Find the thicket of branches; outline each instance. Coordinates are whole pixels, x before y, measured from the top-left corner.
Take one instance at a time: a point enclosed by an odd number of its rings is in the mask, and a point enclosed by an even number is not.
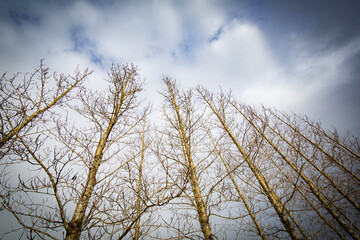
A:
[[[3,232],[3,236],[17,236],[23,239],[257,239],[360,239],[360,145],[356,138],[350,135],[340,136],[336,131],[323,129],[320,124],[302,115],[289,114],[264,107],[257,108],[238,102],[230,93],[213,93],[200,86],[184,91],[170,78],[164,78],[162,119],[152,119],[149,105],[138,97],[144,86],[136,65],[112,65],[107,78],[108,89],[102,93],[86,88],[86,80],[92,72],[75,70],[74,76],[51,74],[42,62],[33,74],[2,75],[0,85],[1,138],[0,143],[0,188],[1,210],[10,213],[18,224]]]

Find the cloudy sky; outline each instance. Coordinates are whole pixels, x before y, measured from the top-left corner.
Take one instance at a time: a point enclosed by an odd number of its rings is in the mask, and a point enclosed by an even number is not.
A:
[[[157,91],[163,89],[162,78],[167,75],[175,78],[184,88],[201,84],[214,91],[231,88],[237,99],[250,104],[262,104],[290,112],[302,113],[322,122],[325,127],[335,126],[343,133],[347,128],[355,135],[360,136],[360,13],[360,2],[356,0],[317,0],[291,1],[269,0],[168,0],[118,1],[82,0],[72,1],[40,0],[36,1],[16,0],[0,0],[0,72],[31,72],[43,58],[47,66],[59,72],[72,73],[77,65],[82,69],[89,67],[96,71],[87,84],[96,88],[101,86],[111,63],[119,63],[132,62],[139,66],[141,75],[146,81],[146,90],[150,100],[157,101]]]

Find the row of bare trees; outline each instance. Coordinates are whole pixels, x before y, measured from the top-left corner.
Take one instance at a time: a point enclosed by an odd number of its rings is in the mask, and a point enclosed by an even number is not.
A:
[[[256,108],[239,103],[231,95],[222,92],[215,94],[202,87],[184,91],[170,78],[164,78],[162,117],[153,124],[149,106],[139,96],[144,87],[135,65],[112,65],[107,78],[108,89],[103,92],[91,91],[85,83],[91,72],[87,70],[83,72],[76,71],[74,76],[49,74],[49,70],[41,63],[34,73],[25,75],[19,81],[20,73],[8,79],[6,73],[2,76],[0,86],[1,125],[0,186],[1,211],[10,213],[18,224],[2,231],[4,235],[32,239],[230,239],[238,238],[251,239],[332,239],[360,239],[360,191],[360,146],[356,139],[349,135],[341,136],[335,131],[324,130],[320,124],[300,115],[288,114],[264,107]]]

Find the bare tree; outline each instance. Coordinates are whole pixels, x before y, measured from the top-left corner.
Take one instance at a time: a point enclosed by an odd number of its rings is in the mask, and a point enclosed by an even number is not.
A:
[[[266,239],[263,230],[258,221],[253,210],[246,199],[246,198],[240,189],[240,187],[235,178],[233,175],[235,173],[233,173],[237,168],[241,166],[241,164],[237,165],[235,168],[231,169],[228,163],[225,159],[225,158],[221,152],[216,141],[212,137],[210,131],[208,135],[212,142],[219,157],[225,168],[226,172],[226,176],[229,177],[239,197],[243,203],[255,226],[257,231],[257,233],[261,238],[262,239]]]
[[[27,75],[19,82],[19,74],[9,79],[3,74],[0,84],[0,97],[1,131],[0,194],[1,210],[10,213],[18,224],[7,233],[16,232],[19,238],[38,239],[167,239],[171,238],[186,239],[248,238],[275,239],[326,239],[330,238],[359,239],[360,231],[360,178],[360,146],[358,140],[349,135],[341,136],[335,131],[324,130],[319,123],[310,120],[305,116],[284,113],[263,107],[256,108],[238,102],[229,94],[220,93],[214,94],[201,87],[183,92],[171,78],[164,78],[165,88],[161,93],[163,97],[163,121],[157,120],[155,127],[150,124],[150,107],[138,98],[144,86],[134,65],[113,65],[108,73],[107,90],[103,92],[92,91],[81,83],[92,73],[87,70],[81,73],[77,70],[74,77],[54,74],[52,79],[42,62],[33,74]],[[71,94],[77,88],[77,95]]]
[[[205,152],[203,160],[199,157],[203,150],[198,148],[202,144],[203,136],[199,135],[199,130],[203,121],[201,113],[197,115],[196,110],[194,105],[191,91],[185,93],[180,91],[176,85],[175,81],[165,77],[166,90],[162,94],[165,100],[163,111],[165,118],[165,123],[169,126],[163,132],[166,138],[166,143],[161,143],[170,147],[167,149],[160,149],[157,151],[162,164],[168,176],[172,181],[180,183],[189,181],[191,188],[191,195],[185,191],[185,194],[191,202],[196,211],[203,236],[206,239],[213,239],[213,234],[210,227],[209,216],[206,203],[203,196],[204,192],[199,182],[201,170],[200,163],[206,161],[209,156]],[[169,167],[177,170],[173,173],[170,173]],[[184,234],[183,230],[177,228],[180,233]],[[178,188],[182,188],[181,184]]]
[[[94,99],[92,93],[83,92],[81,99],[83,104],[83,108],[90,110],[82,112],[84,109],[78,109],[78,111],[91,120],[96,126],[98,138],[98,142],[95,146],[95,150],[91,159],[82,158],[82,160],[88,168],[87,176],[83,187],[75,208],[71,221],[65,226],[67,234],[65,239],[78,239],[84,224],[84,219],[86,215],[86,210],[95,186],[100,181],[96,179],[100,165],[104,162],[109,160],[104,155],[106,151],[110,149],[112,145],[128,134],[131,134],[132,130],[136,127],[139,121],[143,116],[138,117],[135,111],[139,104],[136,101],[136,94],[142,90],[137,74],[137,70],[134,66],[128,67],[113,66],[109,74],[109,79],[111,84],[108,91],[110,95],[106,98],[102,98]],[[115,168],[112,172],[103,172],[106,178],[116,173]],[[122,125],[116,126],[117,123]]]
[[[155,212],[159,211],[162,207],[181,195],[184,189],[179,189],[161,177],[166,175],[161,170],[154,158],[150,150],[150,146],[154,143],[151,137],[151,130],[145,118],[143,121],[142,131],[138,133],[138,138],[133,140],[139,144],[133,145],[133,155],[137,156],[134,160],[127,163],[125,168],[127,173],[125,189],[131,190],[127,193],[130,194],[127,205],[132,209],[131,214],[127,215],[129,220],[122,223],[124,231],[117,239],[123,239],[129,234],[133,240],[147,237],[151,237],[152,233],[157,231],[160,228],[156,224]]]
[[[299,239],[298,235],[293,225],[289,219],[289,213],[281,199],[276,193],[260,170],[258,166],[255,165],[253,160],[250,154],[252,153],[247,153],[243,147],[233,133],[228,124],[226,120],[228,119],[225,113],[226,111],[225,107],[227,107],[226,100],[222,94],[220,97],[216,105],[214,98],[208,91],[204,89],[199,87],[198,92],[202,98],[220,122],[222,127],[238,150],[251,170],[260,185],[263,192],[275,210],[284,227],[292,239]]]
[[[22,144],[24,150],[18,149],[14,157],[33,172],[28,176],[19,173],[18,184],[10,184],[4,178],[1,195],[3,206],[14,215],[24,231],[30,238],[34,236],[56,238],[65,230],[65,239],[79,239],[81,232],[85,233],[92,238],[96,238],[109,234],[115,235],[127,230],[125,222],[136,222],[135,216],[140,216],[139,211],[133,210],[132,205],[125,205],[130,202],[126,194],[128,190],[122,173],[126,172],[126,165],[141,155],[141,150],[137,152],[131,150],[134,136],[141,131],[141,123],[147,113],[146,109],[142,111],[136,95],[142,90],[142,83],[139,78],[136,67],[132,65],[113,65],[108,76],[109,87],[106,93],[100,94],[83,87],[78,95],[79,99],[78,105],[74,105],[72,114],[59,116],[52,128],[47,128],[27,138],[17,134],[18,139]],[[74,112],[79,114],[75,123],[70,123],[69,116],[74,117]]]
[[[0,124],[1,138],[0,143],[1,159],[10,148],[11,143],[18,134],[23,134],[36,125],[35,121],[46,120],[46,118],[42,118],[43,114],[52,107],[63,103],[67,100],[71,99],[68,93],[75,88],[80,86],[83,81],[92,73],[88,69],[83,72],[76,71],[74,76],[67,76],[63,74],[58,75],[54,72],[51,76],[48,69],[44,65],[42,60],[39,67],[33,73],[24,75],[22,80],[18,80],[21,77],[19,73],[8,79],[5,72],[0,79],[0,111],[1,120]],[[51,78],[54,82],[49,82]]]
[[[293,225],[304,238],[317,235],[323,235],[324,233],[309,230],[314,226],[306,225],[302,219],[306,219],[306,213],[320,217],[315,219],[320,222],[324,229],[328,229],[335,232],[339,237],[344,238],[347,234],[354,239],[359,239],[359,228],[357,222],[359,212],[358,205],[359,188],[357,179],[354,175],[358,168],[356,148],[356,141],[342,142],[339,137],[328,137],[332,135],[336,136],[336,133],[327,133],[319,127],[305,118],[293,117],[266,109],[261,112],[249,106],[237,103],[230,95],[220,94],[216,100],[210,93],[198,87],[198,92],[217,118],[225,131],[240,151],[265,192],[290,236],[295,239],[298,237],[287,224]],[[250,130],[243,132],[244,135],[257,136],[263,143],[257,149],[248,150],[244,145],[244,140],[240,145],[239,136],[234,134],[239,125],[233,124],[229,111],[236,115],[235,119],[242,119],[237,121],[244,121],[241,126],[248,125]],[[257,165],[251,156],[254,150],[258,152],[256,159],[261,160]],[[272,191],[276,196],[271,199]],[[334,148],[339,157],[335,157]]]

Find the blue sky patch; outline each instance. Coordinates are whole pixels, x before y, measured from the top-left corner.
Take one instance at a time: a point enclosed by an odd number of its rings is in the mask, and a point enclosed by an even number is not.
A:
[[[18,11],[10,10],[8,13],[12,22],[16,24],[17,26],[21,26],[25,24],[29,24],[38,25],[40,24],[40,20],[38,17],[34,16],[29,13],[22,13]]]
[[[223,27],[220,27],[215,33],[215,34],[210,37],[209,42],[212,42],[218,40],[223,31]]]
[[[103,67],[103,56],[97,51],[96,44],[86,35],[85,28],[82,26],[74,26],[70,31],[70,37],[73,44],[73,46],[72,50],[76,52],[85,53],[90,58],[91,62],[92,62]]]

